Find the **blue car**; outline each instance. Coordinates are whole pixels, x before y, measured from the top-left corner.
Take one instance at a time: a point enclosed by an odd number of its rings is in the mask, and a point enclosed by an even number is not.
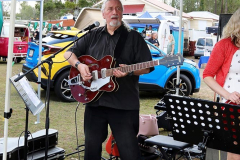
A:
[[[177,67],[173,66],[169,68],[159,65],[161,66],[155,66],[155,70],[148,74],[141,75],[139,81],[139,87],[140,91],[159,91],[169,93],[176,93],[176,79]],[[51,89],[54,90],[56,95],[63,101],[72,102],[70,101],[75,101],[72,95],[69,87],[67,82],[68,80],[69,72],[71,67],[68,62],[64,62],[63,54],[65,51],[63,51],[54,59],[51,81]],[[200,75],[199,70],[196,63],[185,58],[182,66],[180,66],[180,89],[179,94],[187,96],[199,91],[200,85]],[[43,39],[43,44],[42,51],[43,59],[46,59],[49,55],[54,53],[61,49],[61,47],[71,42],[76,39],[75,34],[69,35],[65,34],[59,32],[52,36]],[[29,43],[28,53],[27,54],[26,61],[23,65],[22,71],[24,73],[28,71],[37,65],[38,61],[39,51],[39,46],[35,43]],[[167,54],[147,41],[146,41],[152,54],[153,60],[162,58]],[[46,89],[48,71],[46,66],[41,68],[41,88]],[[25,76],[29,79],[27,80],[34,82],[38,82],[38,72],[36,69]],[[62,62],[64,63],[57,63]]]
[[[167,93],[174,94],[176,93],[177,71],[177,67],[173,66],[169,68],[165,67],[166,66],[158,65],[160,66],[155,66],[155,70],[153,72],[146,74],[140,76],[139,83],[139,90],[142,91],[159,91]],[[182,64],[180,67],[180,77],[179,94],[184,96],[188,96],[191,95],[196,92],[199,92],[201,81],[199,69],[197,65],[194,61],[184,58],[183,66]],[[148,45],[152,55],[152,59],[154,60],[161,59],[167,54],[149,42],[147,40],[146,42]]]

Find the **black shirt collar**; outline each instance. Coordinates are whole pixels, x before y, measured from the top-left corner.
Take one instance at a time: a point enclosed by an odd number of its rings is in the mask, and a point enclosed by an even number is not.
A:
[[[113,35],[114,35],[121,32],[125,27],[123,24],[123,22],[120,27],[116,30],[115,30]],[[107,25],[105,25],[102,31],[103,32],[108,33],[109,34],[107,30]]]

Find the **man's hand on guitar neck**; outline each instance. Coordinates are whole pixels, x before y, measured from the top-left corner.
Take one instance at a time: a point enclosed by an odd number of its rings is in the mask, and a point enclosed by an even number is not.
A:
[[[80,73],[81,76],[83,81],[87,81],[91,79],[92,77],[91,72],[90,74],[89,68],[86,64],[80,63],[77,68]]]
[[[129,74],[127,73],[119,71],[121,70],[116,69],[113,70],[113,75],[118,78],[127,76]],[[120,67],[122,67],[126,66],[126,64],[119,64]]]

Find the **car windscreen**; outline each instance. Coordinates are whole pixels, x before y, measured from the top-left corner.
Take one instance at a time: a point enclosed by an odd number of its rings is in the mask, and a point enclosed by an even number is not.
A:
[[[8,25],[4,25],[2,29],[1,37],[9,37],[9,26]]]
[[[213,40],[211,39],[206,39],[206,46],[213,46]]]
[[[205,46],[205,39],[203,38],[199,38],[197,42],[197,45],[200,46]]]
[[[73,41],[77,39],[78,37],[65,34],[53,34],[53,35],[46,37],[42,39],[43,43],[49,44],[50,45],[54,44],[67,42],[69,41]]]
[[[147,43],[147,45],[153,57],[154,56],[163,56],[162,52],[154,47],[154,46]]]

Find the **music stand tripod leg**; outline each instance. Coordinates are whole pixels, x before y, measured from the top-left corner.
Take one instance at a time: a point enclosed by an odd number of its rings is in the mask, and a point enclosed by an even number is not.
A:
[[[26,109],[26,114],[25,127],[24,142],[24,160],[27,160],[28,146],[28,123],[29,111],[28,107],[24,108]],[[19,156],[18,158],[20,158]]]

